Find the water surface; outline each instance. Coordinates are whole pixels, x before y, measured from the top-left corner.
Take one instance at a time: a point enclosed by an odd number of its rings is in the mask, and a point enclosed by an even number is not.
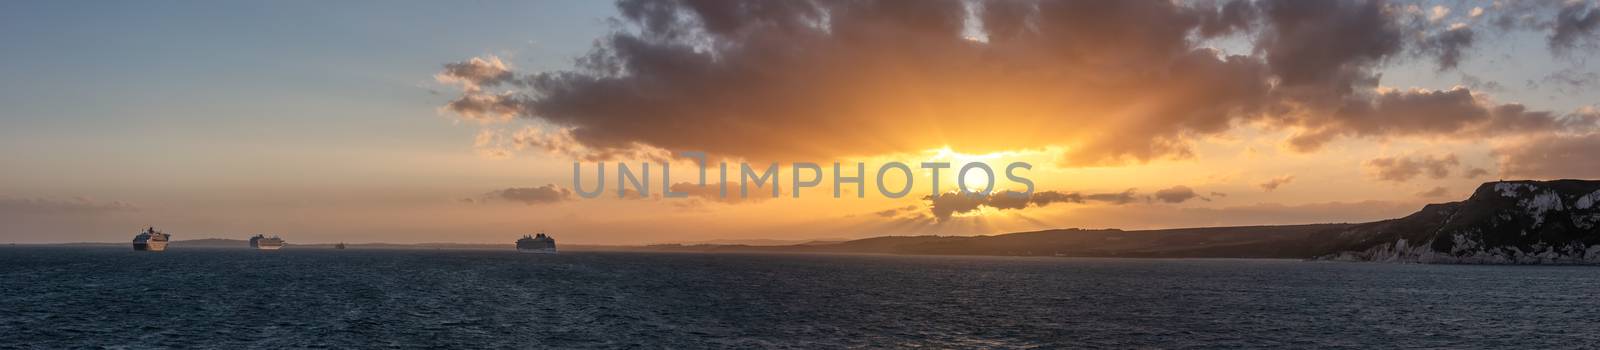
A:
[[[254,348],[444,347],[677,348],[716,347],[825,348],[847,347],[1230,348],[1411,347],[1600,348],[1600,267],[1398,265],[1267,260],[1166,260],[850,255],[767,255],[587,252],[540,255],[468,250],[317,250],[288,248],[274,252],[193,248],[151,254],[101,247],[0,247],[0,347],[231,347]]]

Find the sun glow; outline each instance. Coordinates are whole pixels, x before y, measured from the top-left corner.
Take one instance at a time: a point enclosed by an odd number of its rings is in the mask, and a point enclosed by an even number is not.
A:
[[[1016,156],[1018,152],[1008,151],[994,152],[982,154],[968,154],[957,152],[947,145],[940,148],[924,151],[933,155],[932,160],[941,160],[952,161],[952,163],[987,162],[1011,156]]]
[[[1003,164],[1007,161],[1025,158],[1021,152],[1011,151],[1003,151],[980,154],[969,154],[958,152],[947,145],[940,148],[926,150],[925,153],[930,154],[931,161],[942,161],[951,163],[954,169],[960,169],[964,164],[977,162],[991,164]],[[977,191],[986,187],[990,181],[994,182],[994,191],[1006,190],[1005,184],[998,179],[1002,177],[1004,169],[997,169],[993,179],[982,171],[974,171],[958,179],[958,173],[953,173],[941,179],[940,183],[953,185],[958,181],[962,182],[967,188]]]

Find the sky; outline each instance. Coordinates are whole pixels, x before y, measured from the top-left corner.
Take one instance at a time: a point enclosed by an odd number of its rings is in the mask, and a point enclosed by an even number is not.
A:
[[[185,240],[277,234],[292,242],[503,243],[537,230],[575,244],[841,239],[889,235],[976,235],[1073,227],[1126,229],[1370,221],[1407,215],[1427,203],[1464,200],[1480,183],[1502,179],[1600,178],[1599,68],[1591,62],[1600,43],[1600,5],[1595,2],[1393,1],[1088,1],[825,1],[755,2],[627,1],[321,2],[0,2],[0,187],[0,243],[119,242],[152,225]],[[1019,198],[951,194],[954,168],[943,173],[939,196],[921,162],[1028,164],[1033,194]],[[725,197],[694,185],[696,163],[679,152],[703,152],[714,163],[779,164],[779,196]],[[864,163],[870,188],[864,197],[833,198],[831,180],[792,195],[792,164],[817,163],[828,181],[834,164]],[[890,199],[870,189],[879,165],[903,162],[914,168],[911,195]],[[650,195],[617,197],[617,163],[652,164]],[[574,163],[590,186],[597,166],[608,170],[606,194],[586,199],[574,187]],[[689,192],[687,199],[662,197],[661,164],[671,164],[673,187]],[[1024,191],[1001,173],[996,191]]]

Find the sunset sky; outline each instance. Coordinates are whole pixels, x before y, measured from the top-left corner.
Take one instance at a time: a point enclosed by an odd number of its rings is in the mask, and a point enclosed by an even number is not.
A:
[[[506,242],[539,230],[569,244],[633,244],[757,239],[800,240],[900,235],[973,235],[1071,227],[1127,229],[1365,221],[1403,216],[1427,203],[1462,200],[1482,181],[1600,177],[1600,5],[1593,1],[1322,2],[1318,1],[1001,1],[623,1],[333,2],[0,2],[0,202],[0,243],[118,242],[153,224],[178,240],[280,234],[290,242]],[[881,164],[983,161],[1000,171],[1011,161],[1029,162],[1036,195],[1020,205],[1001,205],[984,198],[929,199],[929,173],[918,169],[912,196],[832,197],[831,169],[822,184],[791,197],[791,163],[866,163],[868,185]],[[660,160],[671,159],[674,183],[695,183],[694,162],[670,154],[704,151],[716,162],[780,163],[780,197],[720,198],[701,190],[686,198],[660,198]],[[651,164],[651,198],[616,198],[616,162]],[[573,162],[580,162],[589,185],[596,165],[606,163],[608,194],[591,200],[573,194]],[[943,171],[941,189],[954,189],[954,169]],[[1022,190],[1001,175],[996,189]]]

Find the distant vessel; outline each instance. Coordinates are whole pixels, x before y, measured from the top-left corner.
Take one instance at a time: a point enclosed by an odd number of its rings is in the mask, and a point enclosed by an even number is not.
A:
[[[346,249],[346,244],[342,242],[340,242],[334,245],[334,249]]]
[[[153,227],[149,227],[138,235],[132,241],[133,247],[135,251],[164,251],[169,241],[170,235],[153,229]]]
[[[551,254],[557,253],[555,245],[555,240],[551,237],[543,233],[539,233],[535,236],[530,236],[526,235],[520,239],[516,241],[517,251],[524,253]]]
[[[261,250],[277,250],[282,248],[285,244],[284,240],[276,236],[268,237],[262,234],[259,234],[252,237],[249,242],[251,247]]]

